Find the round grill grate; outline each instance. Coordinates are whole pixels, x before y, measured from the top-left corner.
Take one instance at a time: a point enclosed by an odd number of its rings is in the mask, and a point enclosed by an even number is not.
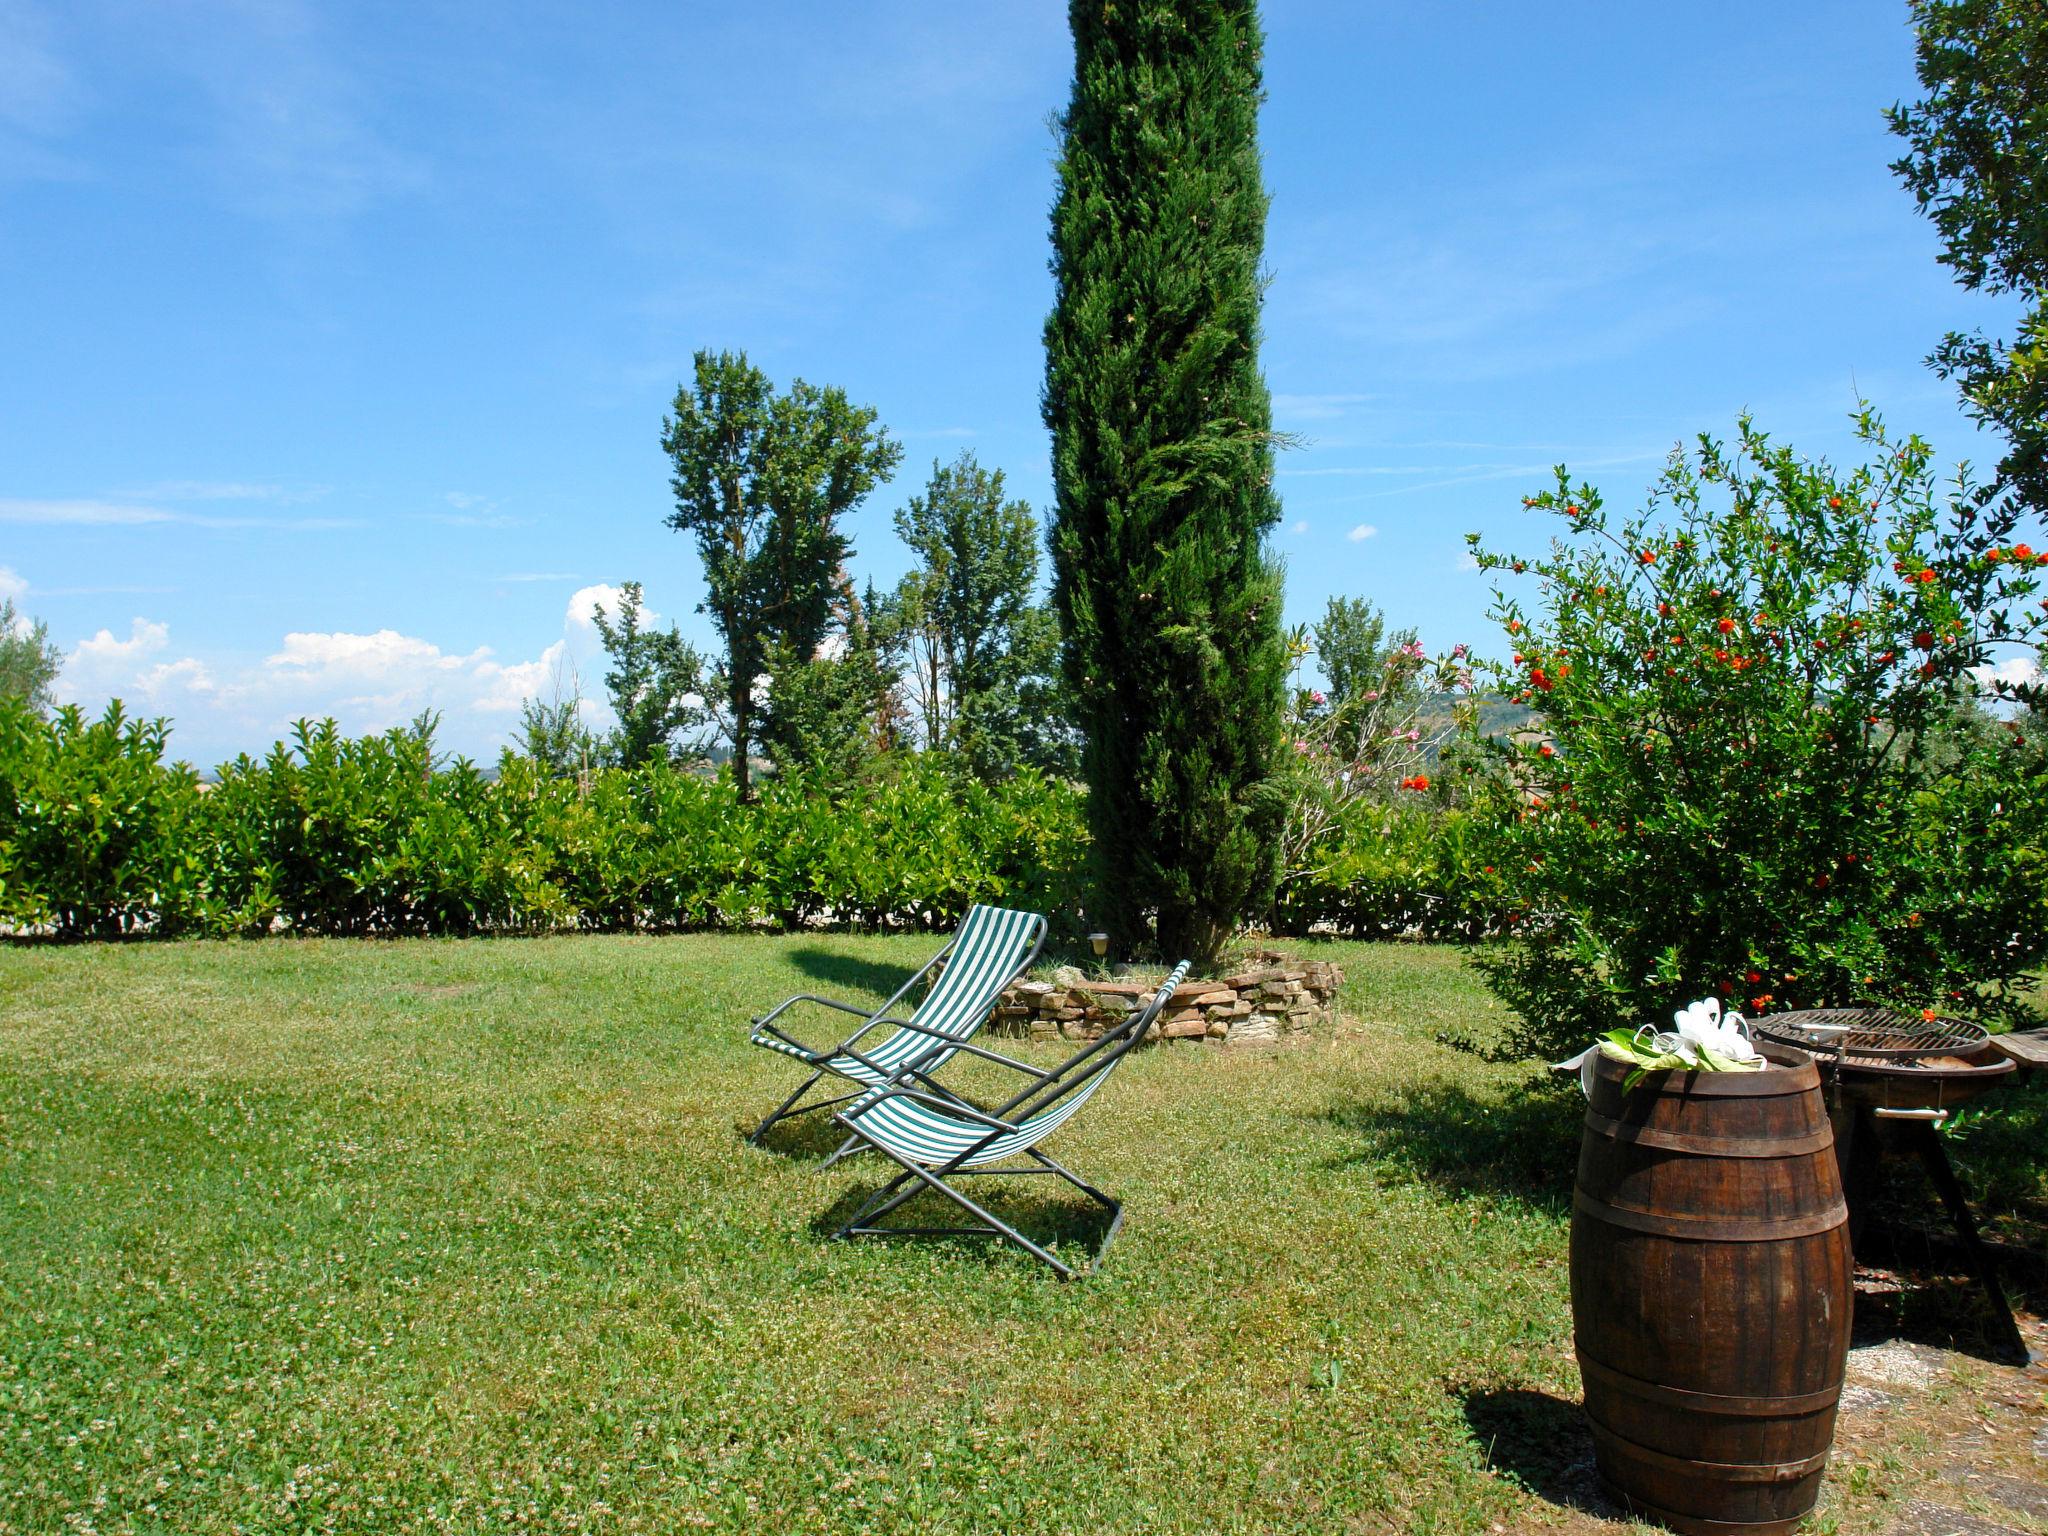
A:
[[[1982,1026],[1967,1021],[1939,1018],[1932,1021],[1879,1008],[1810,1010],[1788,1013],[1751,1021],[1753,1034],[1777,1043],[1829,1054],[1888,1059],[1899,1059],[1967,1053],[1985,1045],[1990,1035]]]

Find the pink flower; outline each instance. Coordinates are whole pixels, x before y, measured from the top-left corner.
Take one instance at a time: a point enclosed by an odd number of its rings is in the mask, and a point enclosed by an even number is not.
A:
[[[1419,740],[1419,730],[1412,728],[1405,733],[1404,739],[1409,742],[1415,742]]]
[[[1380,696],[1380,692],[1376,690],[1367,691],[1362,697],[1369,702],[1378,700]]]
[[[1455,659],[1465,659],[1469,654],[1469,646],[1464,643],[1459,643],[1452,648],[1451,656]]]
[[[1305,754],[1309,752],[1310,748],[1309,743],[1303,740],[1295,740],[1294,747],[1298,754]]]
[[[1311,690],[1310,696],[1312,704],[1320,706],[1327,702],[1325,694],[1319,690]]]
[[[1400,654],[1410,659],[1419,661],[1427,659],[1425,649],[1419,641],[1411,641],[1400,648]]]

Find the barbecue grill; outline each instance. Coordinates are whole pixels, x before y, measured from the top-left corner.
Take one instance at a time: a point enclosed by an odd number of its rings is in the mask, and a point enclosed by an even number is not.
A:
[[[2007,1348],[2025,1360],[2027,1352],[1938,1131],[1954,1109],[2011,1079],[2017,1068],[1981,1026],[1967,1021],[1906,1015],[1878,1007],[1792,1011],[1751,1021],[1755,1037],[1811,1052],[1820,1068],[1834,1128],[1835,1148],[1850,1216],[1852,1245],[1861,1234],[1878,1157],[1887,1150],[1916,1152],[1942,1200],[1965,1253],[1992,1307]]]
[[[1905,1118],[1904,1111],[1929,1112],[1913,1116],[1938,1124],[1953,1109],[2013,1076],[2016,1064],[1997,1050],[1985,1028],[1969,1021],[1901,1015],[1878,1007],[1794,1011],[1753,1021],[1751,1028],[1756,1036],[1814,1053],[1829,1088],[1830,1103],[1870,1105],[1884,1118]]]

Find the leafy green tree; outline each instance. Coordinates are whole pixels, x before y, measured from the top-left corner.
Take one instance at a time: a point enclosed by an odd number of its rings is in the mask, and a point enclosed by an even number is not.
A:
[[[877,703],[888,686],[874,644],[865,624],[854,625],[834,654],[818,653],[807,661],[798,659],[786,643],[777,641],[766,658],[771,678],[763,722],[763,744],[781,777],[813,776],[836,787],[856,779],[879,747]]]
[[[705,569],[707,596],[700,609],[712,615],[726,652],[711,682],[724,705],[723,728],[732,745],[736,781],[742,798],[749,792],[749,754],[758,739],[756,681],[766,674],[768,653],[779,645],[800,661],[810,661],[829,630],[835,588],[852,547],[839,528],[840,520],[893,471],[902,450],[879,426],[875,410],[850,404],[843,390],[795,381],[784,395],[741,353],[699,351],[694,358],[694,381],[679,388],[663,425],[662,446],[672,459],[675,506],[668,526],[695,534]]]
[[[969,451],[947,466],[934,462],[927,488],[895,513],[895,528],[920,561],[903,577],[886,611],[905,647],[922,738],[928,747],[959,751],[981,778],[998,778],[1043,754],[1042,737],[1058,731],[1058,722],[1033,712],[1058,708],[1046,674],[1056,666],[1056,620],[1034,599],[1039,567],[1037,522],[1027,501],[1005,498],[1003,472],[984,470]]]
[[[672,625],[665,631],[646,628],[642,584],[635,582],[622,583],[617,620],[608,618],[601,605],[593,606],[593,619],[611,666],[604,680],[618,723],[608,742],[608,756],[628,769],[650,762],[667,762],[679,753],[678,735],[703,722],[703,659]],[[556,731],[576,729],[573,712],[568,720],[549,722]]]
[[[1998,478],[2036,509],[2048,509],[2048,7],[2035,0],[1912,0],[1918,77],[1926,93],[1924,100],[1888,110],[1889,126],[1911,147],[1892,167],[1942,236],[1944,261],[1966,289],[2018,296],[2025,308],[2011,341],[1988,339],[1981,333],[1949,333],[1928,361],[1942,377],[1956,381],[1971,415],[2005,435],[2009,448]]]
[[[1074,0],[1069,12],[1077,59],[1071,101],[1064,113],[1052,234],[1056,305],[1047,323],[1043,416],[1053,435],[1056,511],[1051,538],[1065,673],[1082,727],[1100,921],[1132,943],[1151,926],[1161,952],[1209,962],[1242,919],[1264,908],[1275,884],[1281,797],[1274,786],[1288,657],[1281,629],[1281,573],[1265,542],[1277,520],[1270,401],[1258,362],[1265,207],[1257,142],[1262,37],[1252,0],[1140,0],[1114,5]]]
[[[24,699],[33,711],[47,717],[54,703],[53,685],[63,663],[62,651],[49,639],[47,623],[19,614],[12,599],[0,599],[0,696]]]

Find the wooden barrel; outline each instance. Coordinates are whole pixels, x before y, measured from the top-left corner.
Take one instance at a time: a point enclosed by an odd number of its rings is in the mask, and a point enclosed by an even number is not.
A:
[[[1639,1512],[1682,1532],[1788,1532],[1816,1503],[1832,1438],[1852,1319],[1852,1267],[1846,1210],[1816,1066],[1805,1053],[1766,1045],[1769,1069],[1737,1073],[1653,1073],[1624,1093],[1629,1065],[1600,1058],[1592,1072],[1571,1225],[1570,1270],[1575,1339],[1600,1473],[1610,1492]]]

